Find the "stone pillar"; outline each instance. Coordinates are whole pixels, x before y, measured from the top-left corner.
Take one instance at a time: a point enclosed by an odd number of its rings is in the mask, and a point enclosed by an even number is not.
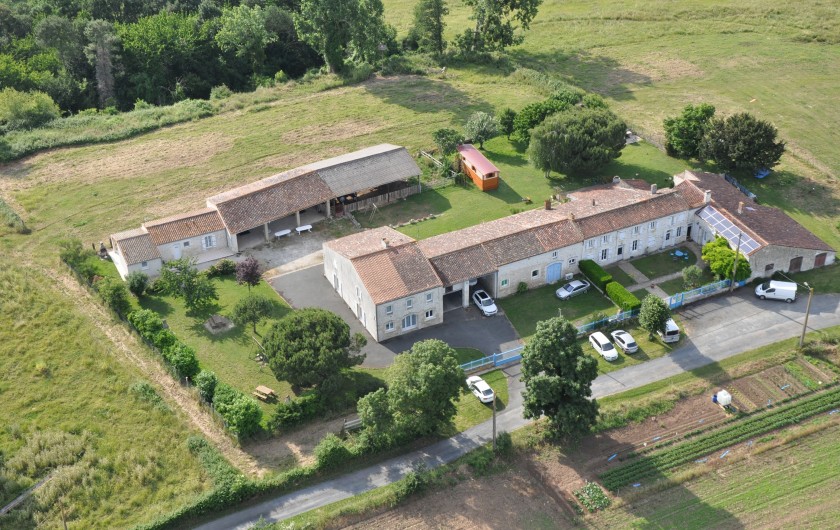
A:
[[[270,238],[269,223],[265,223],[264,226],[264,233],[266,242],[270,242],[271,240]]]
[[[463,283],[462,292],[462,308],[469,308],[469,279]]]
[[[295,213],[296,217],[296,226],[301,226],[300,213],[300,211],[296,211]]]
[[[330,200],[327,200],[325,204],[326,210],[326,216],[327,218],[331,218],[330,204]]]
[[[233,252],[238,252],[238,239],[237,235],[230,232],[230,231],[226,230],[228,242],[229,246]]]

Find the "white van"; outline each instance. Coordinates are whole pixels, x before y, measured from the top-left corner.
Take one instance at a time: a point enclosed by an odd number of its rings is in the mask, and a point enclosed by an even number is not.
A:
[[[669,343],[674,342],[678,342],[680,339],[680,331],[677,325],[673,319],[668,319],[665,326],[665,331],[664,333],[660,331],[658,333],[664,342]]]
[[[766,299],[783,300],[788,303],[792,303],[796,298],[797,284],[792,282],[774,281],[767,281],[757,286],[755,290],[755,295],[762,300]]]

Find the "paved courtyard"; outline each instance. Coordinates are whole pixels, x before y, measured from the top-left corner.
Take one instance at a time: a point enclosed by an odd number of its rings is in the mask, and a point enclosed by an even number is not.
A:
[[[369,367],[386,367],[393,363],[395,355],[409,349],[417,341],[433,338],[441,339],[454,347],[472,347],[489,354],[505,351],[522,344],[507,317],[500,313],[493,317],[484,317],[472,306],[466,310],[453,310],[445,313],[444,323],[380,343],[376,343],[323,275],[323,266],[317,265],[281,275],[268,280],[274,288],[293,308],[318,307],[334,312],[350,325],[351,333],[361,332],[367,339],[369,344],[363,350],[367,356],[363,365]]]

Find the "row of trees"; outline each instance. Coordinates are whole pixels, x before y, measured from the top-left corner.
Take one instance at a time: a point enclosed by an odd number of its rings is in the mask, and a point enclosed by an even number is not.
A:
[[[716,108],[709,104],[703,104],[685,106],[680,115],[667,118],[663,122],[666,138],[666,149],[669,154],[685,158],[692,158],[704,161],[712,161],[720,168],[727,171],[742,169],[750,171],[763,168],[770,168],[777,165],[785,149],[785,142],[777,140],[777,130],[770,122],[760,120],[748,113],[739,113],[723,118],[715,116]]]

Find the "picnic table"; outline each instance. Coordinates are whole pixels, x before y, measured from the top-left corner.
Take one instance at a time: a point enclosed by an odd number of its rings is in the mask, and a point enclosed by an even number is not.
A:
[[[271,399],[276,398],[276,394],[274,390],[268,387],[262,385],[258,385],[252,394],[256,397],[262,400],[266,401]]]
[[[274,234],[276,238],[280,238],[288,235],[292,232],[291,231],[290,229],[285,229],[278,231]]]
[[[312,228],[312,225],[308,224],[306,225],[299,226],[295,229],[297,232],[300,236],[303,231],[311,232]]]

